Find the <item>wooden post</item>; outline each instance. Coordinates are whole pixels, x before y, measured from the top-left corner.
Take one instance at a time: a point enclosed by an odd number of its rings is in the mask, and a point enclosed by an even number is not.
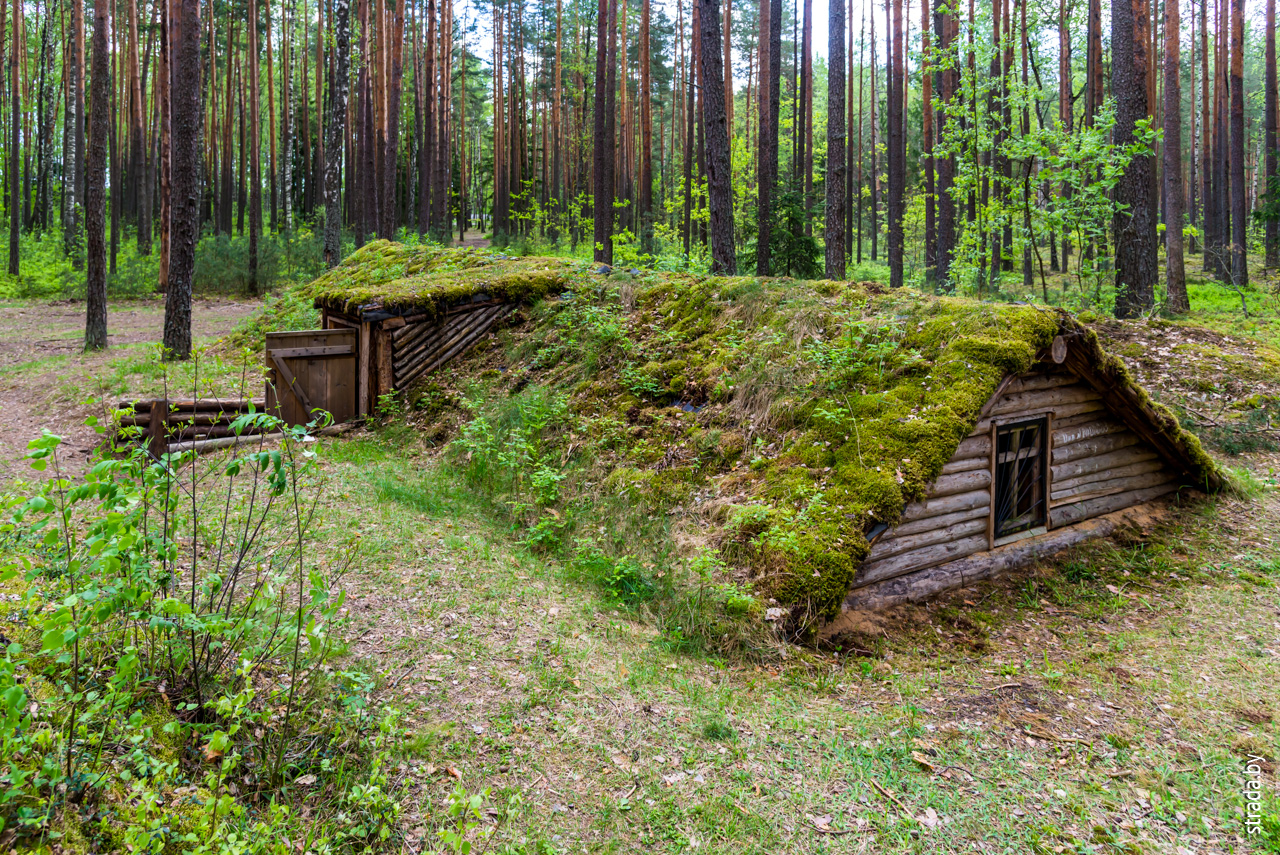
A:
[[[1052,491],[1052,472],[1053,432],[1054,415],[1052,411],[1046,416],[1046,434],[1044,440],[1044,475],[1043,480],[1044,488],[1044,526],[1046,531],[1051,530],[1050,503]]]
[[[370,382],[371,364],[371,353],[373,326],[371,322],[362,322],[359,326],[359,337],[357,371],[358,375],[357,398],[357,416],[368,416],[371,409],[371,386]]]
[[[390,332],[380,325],[376,331],[373,343],[374,347],[375,372],[376,386],[373,399],[374,406],[382,396],[392,391],[393,381],[392,346],[392,338]]]
[[[169,402],[165,400],[155,400],[151,402],[147,438],[147,447],[149,454],[158,461],[167,449],[167,426],[169,410]]]
[[[991,446],[990,455],[990,501],[987,530],[988,549],[994,548],[996,536],[995,527],[995,522],[997,510],[997,462],[998,456],[997,433],[997,422],[993,418],[990,428],[990,440]]]

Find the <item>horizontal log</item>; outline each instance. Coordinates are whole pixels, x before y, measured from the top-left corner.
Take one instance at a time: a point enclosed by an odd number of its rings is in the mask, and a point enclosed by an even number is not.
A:
[[[937,516],[928,517],[902,523],[884,534],[883,537],[904,537],[923,532],[956,525],[969,520],[978,519],[986,520],[989,515],[989,502],[971,508]]]
[[[940,476],[929,488],[928,494],[930,498],[938,498],[990,487],[991,474],[989,469],[976,469]]]
[[[1066,428],[1060,427],[1058,422],[1055,418],[1053,434],[1053,446],[1056,448],[1096,437],[1119,433],[1128,429],[1120,422],[1104,418],[1095,418]]]
[[[1056,407],[1083,403],[1089,401],[1101,400],[1101,396],[1090,387],[1080,384],[1055,388],[1003,394],[992,405],[988,411],[989,416],[998,416],[1056,408]]]
[[[229,424],[244,413],[239,412],[207,413],[188,412],[181,412],[169,413],[165,421],[167,425],[202,425]],[[150,414],[143,415],[125,416],[120,418],[120,426],[148,426],[151,421]]]
[[[921,602],[947,590],[964,587],[986,579],[992,578],[1027,565],[1037,560],[1093,539],[1109,536],[1128,521],[1127,511],[1120,511],[1066,528],[1050,531],[1044,534],[894,578],[854,588],[844,600],[844,610],[875,610],[907,602]]]
[[[981,517],[967,520],[949,526],[936,528],[912,535],[883,537],[876,541],[866,558],[864,564],[875,562],[881,559],[939,544],[958,540],[978,534],[986,534],[988,524],[985,513]]]
[[[1110,414],[1100,414],[1094,411],[1087,411],[1082,413],[1069,416],[1064,416],[1059,414],[1055,414],[1053,427],[1055,431],[1062,430],[1066,430],[1086,424],[1092,423],[1102,419],[1110,418]]]
[[[313,346],[282,348],[274,348],[270,350],[270,355],[275,358],[282,359],[320,359],[355,354],[355,348],[351,345],[338,345],[334,346]]]
[[[1088,474],[1155,459],[1157,454],[1144,445],[1135,445],[1109,453],[1077,460],[1051,467],[1053,482],[1063,481]]]
[[[1051,497],[1059,496],[1059,490],[1067,490],[1083,485],[1091,484],[1110,479],[1140,475],[1161,470],[1165,465],[1159,458],[1127,465],[1053,482],[1051,486]]]
[[[1056,426],[1059,419],[1067,419],[1084,414],[1092,414],[1105,410],[1105,405],[1101,399],[1072,404],[1067,404],[1050,407],[1028,410],[1025,414],[1027,418],[1033,418],[1053,413]],[[986,417],[978,421],[970,435],[971,439],[989,433],[993,418]],[[1019,420],[1012,414],[995,416],[1001,424],[1013,423]]]
[[[1040,373],[1024,375],[1016,378],[1004,389],[1006,394],[1052,389],[1081,383],[1080,378],[1072,372],[1059,372],[1055,373]]]
[[[1052,454],[1052,464],[1059,464],[1109,453],[1138,444],[1141,439],[1129,430],[1082,440],[1060,446],[1055,444]]]
[[[964,458],[960,459],[954,458],[944,465],[940,473],[940,477],[980,469],[989,469],[990,463],[989,452],[987,455]]]
[[[1158,470],[1137,475],[1122,476],[1079,485],[1062,490],[1054,490],[1051,495],[1050,508],[1082,501],[1161,485],[1174,479],[1173,473]]]
[[[952,460],[971,457],[989,457],[991,449],[989,431],[980,435],[969,437],[960,442],[953,455]]]
[[[905,507],[901,520],[906,522],[968,510],[978,507],[987,507],[990,503],[990,490],[983,489],[960,494],[911,503]]]
[[[171,454],[187,451],[204,452],[251,443],[269,444],[279,440],[285,435],[281,433],[260,434],[236,436],[172,443],[167,446],[167,452]],[[332,436],[339,435],[355,428],[357,424],[348,422],[323,428],[313,432],[312,436]]]
[[[864,562],[856,574],[854,585],[861,586],[891,578],[916,570],[958,559],[986,549],[989,544],[984,525],[983,533],[965,537],[910,551],[876,561]]]
[[[265,399],[221,399],[211,398],[195,400],[173,400],[155,399],[120,402],[118,410],[134,409],[139,413],[150,410],[153,403],[166,403],[171,411],[195,411],[199,412],[218,411],[232,412],[247,411],[250,405],[260,412],[265,406]]]
[[[1143,489],[1135,490],[1083,501],[1050,509],[1050,519],[1052,527],[1069,526],[1075,523],[1159,498],[1178,490],[1179,486],[1175,479],[1167,483]]]

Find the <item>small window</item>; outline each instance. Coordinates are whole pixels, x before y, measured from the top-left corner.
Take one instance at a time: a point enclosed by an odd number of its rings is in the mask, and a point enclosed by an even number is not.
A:
[[[1046,521],[1046,447],[1047,419],[1039,419],[996,427],[995,489],[993,497],[994,535],[997,540],[1044,525]]]

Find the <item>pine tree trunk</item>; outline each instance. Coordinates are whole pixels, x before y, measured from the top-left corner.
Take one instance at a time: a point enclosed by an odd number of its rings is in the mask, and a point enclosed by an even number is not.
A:
[[[341,228],[340,177],[343,143],[347,133],[347,97],[350,73],[350,0],[334,0],[333,20],[334,26],[334,47],[336,58],[334,87],[330,100],[330,116],[326,126],[329,137],[326,146],[325,204],[326,208],[324,250],[324,259],[327,266],[334,267],[340,259]]]
[[[404,6],[405,0],[389,0],[391,21],[389,47],[390,78],[387,85],[386,110],[385,152],[383,157],[382,192],[383,204],[379,234],[389,240],[394,239],[398,228],[397,215],[398,209],[395,203],[399,140],[401,85],[403,70],[402,46],[405,21]],[[442,223],[442,230],[447,233],[448,225]]]
[[[1243,12],[1244,0],[1232,0],[1231,31],[1230,93],[1231,101],[1230,155],[1231,215],[1231,282],[1238,288],[1248,284],[1246,227],[1248,214],[1245,177],[1245,143],[1243,57],[1244,44],[1243,31]]]
[[[612,234],[613,218],[615,148],[614,142],[612,110],[614,97],[616,68],[616,28],[613,23],[615,12],[615,0],[598,0],[597,48],[594,95],[594,126],[593,131],[594,165],[593,208],[594,224],[594,260],[611,266],[613,258]]]
[[[892,12],[892,50],[888,100],[888,176],[889,180],[888,225],[890,288],[900,288],[904,283],[904,244],[903,221],[905,209],[905,163],[906,155],[903,119],[903,89],[905,80],[902,0],[891,0]]]
[[[1153,155],[1134,156],[1116,184],[1116,200],[1125,208],[1115,214],[1113,225],[1115,236],[1116,316],[1120,318],[1138,317],[1153,308],[1157,262],[1155,202],[1152,181]],[[1150,116],[1147,81],[1149,8],[1146,0],[1117,0],[1112,9],[1112,90],[1116,99],[1115,144],[1126,147],[1134,142],[1137,123]]]
[[[249,55],[248,67],[249,84],[248,88],[249,110],[249,166],[248,263],[249,285],[251,293],[258,294],[262,285],[259,280],[259,242],[262,226],[261,174],[260,161],[260,116],[258,23],[257,12],[258,0],[247,0],[249,25],[248,51]]]
[[[77,268],[82,264],[83,257],[80,247],[81,214],[84,203],[85,112],[84,91],[84,9],[83,0],[72,0],[69,26],[71,34],[67,44],[71,55],[66,60],[70,70],[70,94],[68,98],[68,124],[71,129],[68,134],[71,150],[67,170],[70,189],[67,216],[64,228],[64,246]]]
[[[230,47],[234,44],[235,29],[233,19],[234,11],[228,6],[229,27],[227,41],[228,45],[226,67],[225,96],[225,113],[223,127],[222,167],[219,230],[221,234],[230,235],[232,230],[233,205],[232,186],[232,171],[233,167],[232,146],[233,112],[233,59],[236,51]]]
[[[828,43],[827,170],[825,185],[825,215],[824,230],[825,252],[825,274],[828,279],[843,280],[846,274],[844,246],[845,241],[844,228],[846,165],[845,149],[846,143],[845,114],[845,69],[844,0],[829,0]]]
[[[1164,11],[1164,84],[1163,103],[1164,149],[1165,237],[1167,306],[1170,311],[1182,314],[1190,310],[1185,280],[1182,231],[1183,227],[1182,149],[1181,128],[1182,122],[1180,76],[1180,27],[1179,0],[1166,0]]]
[[[1275,0],[1266,0],[1264,115],[1264,139],[1267,209],[1264,233],[1265,265],[1269,270],[1280,266],[1280,219],[1276,214],[1275,206],[1280,203],[1280,179],[1277,175],[1277,91],[1276,26]]]
[[[201,119],[200,0],[170,0],[171,83],[171,189],[172,193],[169,282],[166,298],[163,343],[166,358],[184,360],[191,358],[191,299],[195,249],[200,227],[201,170],[200,123]]]
[[[564,142],[562,108],[563,63],[562,56],[563,34],[563,0],[556,0],[556,33],[554,79],[554,99],[552,105],[552,163],[551,188],[552,210],[558,217],[564,210],[565,189],[562,183],[562,171],[564,167]],[[646,101],[651,100],[647,54],[649,40],[649,0],[645,0],[642,27],[642,87]],[[649,247],[643,251],[652,253],[652,238],[650,230]],[[463,53],[463,72],[465,75],[465,47]],[[465,94],[460,105],[465,111]],[[559,239],[558,228],[554,236]]]
[[[857,115],[858,129],[858,147],[856,165],[856,178],[852,193],[856,198],[856,210],[853,229],[856,233],[856,263],[861,266],[863,259],[863,197],[864,131],[863,127],[864,113],[864,50],[866,38],[866,16],[864,7],[861,18],[858,65],[857,70],[859,79]]]
[[[451,42],[452,24],[452,0],[441,0],[439,24],[440,40],[437,51],[440,82],[439,86],[440,98],[436,111],[437,124],[435,135],[435,193],[432,201],[437,232],[441,240],[447,240],[449,232],[449,212],[451,181],[450,134],[451,76],[452,46]]]
[[[269,189],[269,230],[274,233],[278,231],[278,203],[276,117],[274,76],[274,59],[272,35],[272,13],[271,0],[266,0],[266,49],[268,110],[269,160],[267,169]]]
[[[169,2],[160,2],[160,19],[158,65],[156,71],[156,82],[158,99],[160,103],[159,188],[159,210],[160,252],[158,278],[158,291],[167,294],[169,281],[171,234],[170,222],[172,201],[171,182],[171,100],[170,96],[171,66],[169,11]]]
[[[424,42],[423,78],[422,83],[424,87],[422,149],[419,159],[420,185],[419,229],[423,234],[433,233],[431,199],[433,184],[435,154],[434,133],[434,115],[436,99],[435,40],[434,36],[436,12],[435,0],[427,0],[426,35]],[[499,206],[501,161],[500,157],[502,133],[500,123],[503,112],[501,98],[501,54],[499,46],[495,59],[497,96],[495,100],[495,169],[494,173],[495,191],[495,231],[505,231],[505,220]],[[501,17],[498,18],[498,37],[501,42]]]
[[[698,0],[701,49],[701,66],[704,90],[702,100],[710,224],[709,228],[712,260],[711,273],[721,275],[735,275],[737,271],[736,260],[730,167],[730,151],[723,85],[721,22],[718,0]],[[644,7],[647,13],[647,0]],[[647,55],[647,42],[644,51]]]
[[[776,149],[777,125],[771,105],[773,94],[772,30],[772,0],[759,0],[759,30],[758,43],[760,78],[758,101],[759,107],[759,134],[757,172],[757,231],[756,276],[770,276],[770,245],[772,218],[772,175],[776,168]],[[772,171],[770,165],[771,152],[773,165]]]
[[[107,347],[106,248],[105,241],[107,148],[110,123],[108,112],[111,81],[108,51],[108,3],[95,3],[90,76],[91,99],[88,157],[86,165],[85,225],[86,229],[86,317],[85,350],[99,350]],[[18,0],[14,0],[14,54],[10,68],[16,71],[16,59],[19,48],[17,37]],[[14,207],[11,211],[11,218],[16,224],[17,181],[11,179]],[[18,119],[18,94],[16,84],[13,88],[13,99],[15,127]],[[16,153],[11,174],[16,178]],[[16,234],[16,225],[10,239]],[[15,133],[14,152],[17,146]]]
[[[804,0],[804,13],[801,82],[801,113],[804,132],[802,162],[806,234],[812,234],[812,216],[814,204],[813,169],[814,162],[813,151],[813,26],[813,0]]]
[[[10,135],[9,187],[10,191],[9,210],[9,258],[8,271],[11,276],[19,275],[20,266],[19,251],[20,194],[19,169],[19,148],[20,92],[17,84],[20,51],[19,22],[21,11],[19,0],[13,0],[12,40],[9,61],[9,77],[11,92],[12,118]],[[96,320],[91,306],[86,334],[86,347],[96,349],[106,346],[105,295],[105,269],[102,278],[102,296],[100,342],[98,336],[91,339],[90,332],[95,329]],[[101,55],[106,62],[105,37],[105,14],[104,10],[103,50]],[[4,35],[0,28],[0,38]]]
[[[869,82],[870,90],[869,125],[870,173],[869,177],[870,187],[870,244],[870,258],[873,263],[878,260],[879,207],[880,197],[877,110],[877,62],[875,24],[875,14],[870,15],[870,77]]]
[[[921,61],[922,141],[921,145],[924,176],[925,208],[925,283],[932,286],[935,278],[937,263],[936,200],[935,168],[932,155],[934,145],[933,138],[933,75],[931,71],[932,59],[930,55],[930,0],[921,0],[921,35],[922,57]]]
[[[1214,125],[1213,155],[1214,161],[1213,196],[1214,203],[1213,260],[1213,274],[1222,281],[1230,277],[1231,197],[1229,159],[1229,124],[1228,119],[1229,89],[1228,68],[1230,57],[1228,46],[1228,0],[1223,0],[1216,9]]]
[[[954,257],[956,237],[956,208],[953,196],[955,162],[953,154],[948,150],[936,161],[937,229],[936,269],[935,280],[940,290],[948,292],[955,290],[951,275],[951,267]],[[946,143],[951,120],[949,112],[956,95],[959,73],[955,66],[956,56],[955,38],[958,33],[958,16],[946,0],[935,0],[934,25],[938,43],[939,68],[936,75],[942,112],[938,125],[938,138]]]
[[[650,43],[651,13],[651,0],[642,0],[639,40],[640,86],[638,96],[640,104],[640,152],[639,203],[641,250],[645,255],[652,255],[654,251],[652,148],[652,95]],[[731,215],[728,226],[729,241],[732,248],[733,224]],[[727,151],[728,134],[726,129],[725,145],[726,149],[726,171],[728,167]],[[559,73],[557,60],[557,103],[559,96]],[[557,25],[557,56],[559,44],[559,29]],[[731,188],[728,203],[732,203]],[[704,1],[704,11],[708,7]],[[726,113],[723,121],[728,121]]]
[[[685,123],[683,162],[683,185],[684,205],[682,230],[684,254],[687,263],[690,255],[692,236],[692,209],[695,118],[694,114],[696,75],[697,64],[691,61],[693,49],[691,44],[689,54],[685,55],[684,63],[687,92],[683,111]],[[698,12],[697,5],[691,1],[691,31],[696,34],[697,30],[696,24]]]

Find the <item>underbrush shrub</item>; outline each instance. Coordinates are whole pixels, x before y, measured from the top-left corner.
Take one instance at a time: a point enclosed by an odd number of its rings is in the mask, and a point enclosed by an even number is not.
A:
[[[188,454],[152,459],[142,449],[98,461],[77,478],[64,471],[60,439],[48,432],[30,444],[31,467],[49,475],[31,495],[5,497],[0,553],[4,646],[0,669],[0,833],[23,846],[56,839],[88,851],[287,853],[305,833],[315,852],[366,852],[394,846],[400,801],[387,773],[387,756],[399,730],[397,715],[377,708],[372,675],[334,665],[341,647],[342,579],[356,553],[352,547],[319,554],[314,536],[319,483],[308,428],[289,427],[262,413],[239,418],[232,427],[285,432],[283,444],[197,460]]]

